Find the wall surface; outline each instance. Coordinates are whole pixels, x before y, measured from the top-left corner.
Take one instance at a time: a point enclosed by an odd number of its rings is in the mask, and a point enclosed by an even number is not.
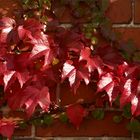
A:
[[[55,125],[50,126],[50,128],[46,127],[39,127],[29,126],[28,128],[24,129],[17,129],[15,133],[15,139],[18,140],[129,140],[134,139],[134,135],[129,132],[125,129],[125,120],[123,124],[116,125],[111,123],[111,116],[107,114],[105,119],[104,122],[100,121],[100,122],[90,119],[83,123],[81,127],[78,131],[73,128],[73,126],[66,125],[56,121]],[[111,0],[112,2],[108,12],[107,15],[111,20],[113,23],[113,28],[118,31],[122,32],[122,39],[125,40],[129,39],[133,39],[136,46],[140,48],[140,0]],[[12,17],[14,12],[14,9],[20,8],[20,6],[18,2],[18,0],[0,0],[0,17],[4,16],[8,16]],[[65,23],[66,22],[70,22],[71,18],[67,15],[66,15],[59,20],[61,20]],[[12,111],[11,116],[19,116],[18,112],[14,113]],[[103,124],[108,125],[108,129]],[[51,137],[53,136],[60,136],[58,137]],[[66,138],[65,136],[70,136]],[[19,115],[23,116],[22,114]],[[109,132],[112,131],[111,133]]]

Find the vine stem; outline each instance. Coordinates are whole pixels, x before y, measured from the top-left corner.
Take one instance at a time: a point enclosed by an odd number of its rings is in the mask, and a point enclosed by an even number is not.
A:
[[[60,100],[61,102],[60,95],[60,83],[57,83],[56,90],[56,103],[58,106],[59,108],[60,106]]]

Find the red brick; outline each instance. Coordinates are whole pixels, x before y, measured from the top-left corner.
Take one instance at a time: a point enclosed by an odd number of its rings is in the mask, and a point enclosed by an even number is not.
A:
[[[120,29],[115,29],[120,32],[121,32],[122,36],[122,39],[126,41],[126,40],[131,39],[133,39],[134,43],[136,46],[137,47],[139,47],[140,49],[140,28],[118,28]]]
[[[136,23],[140,23],[140,0],[135,0],[135,9],[134,22]]]
[[[76,22],[87,22],[88,20],[88,18],[89,16],[82,15],[84,16],[77,18],[73,16],[73,12],[74,13],[70,7],[63,5],[60,4],[60,0],[53,0],[54,2],[52,4],[52,8],[56,16],[61,23],[65,23]],[[82,5],[81,7],[84,13],[85,13],[86,10],[90,10],[89,9],[87,5]]]
[[[14,138],[14,140],[41,140],[43,139],[33,138],[28,138],[22,137],[24,138],[20,138],[16,137],[18,138]],[[49,139],[44,139],[47,140]]]
[[[134,137],[138,139],[139,140],[140,138],[140,133],[138,132],[136,133],[134,133]]]
[[[47,126],[37,127],[36,130],[36,136],[43,137],[59,136],[64,137],[73,137],[71,136],[78,137],[84,137],[91,136],[89,137],[96,136],[113,136],[128,137],[130,136],[130,132],[126,129],[126,126],[128,122],[128,120],[122,120],[124,121],[118,124],[114,123],[112,119],[114,115],[119,114],[119,112],[106,112],[105,118],[102,120],[100,120],[98,121],[91,118],[89,118],[83,121],[79,129],[80,130],[76,130],[72,125],[68,123],[69,124],[64,124],[59,121],[60,120],[55,120],[54,124],[48,127]]]
[[[31,136],[31,126],[28,126],[26,129],[18,128],[15,130],[14,135],[15,136]]]
[[[132,5],[131,0],[115,0],[115,1],[111,3],[109,9],[107,13],[107,15],[111,20],[114,23],[127,23],[131,21],[132,17]],[[71,12],[69,8],[68,7],[64,7],[60,6],[59,2],[55,2],[54,7],[55,12],[61,22],[70,22],[76,20],[80,20],[78,21],[85,22],[89,20],[87,19],[89,18],[85,17],[81,19],[77,19],[73,18],[73,15],[72,17]],[[83,7],[86,8],[88,7]]]
[[[107,15],[111,20],[113,23],[129,23],[131,21],[132,17],[132,7],[131,0],[113,0],[115,1],[111,3],[110,6],[109,11],[108,9]]]

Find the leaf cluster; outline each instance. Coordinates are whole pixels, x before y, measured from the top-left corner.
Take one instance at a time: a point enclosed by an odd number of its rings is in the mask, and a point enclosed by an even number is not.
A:
[[[96,91],[93,91],[96,97],[95,102],[89,107],[113,107],[117,99],[119,108],[125,108],[123,114],[126,118],[138,117],[140,114],[140,97],[139,93],[140,87],[140,77],[139,50],[134,47],[132,41],[122,42],[111,29],[111,25],[105,14],[109,4],[109,0],[75,0],[60,0],[58,4],[55,0],[50,1],[48,0],[22,0],[23,10],[19,14],[16,19],[5,17],[0,20],[0,104],[2,108],[5,104],[12,110],[24,110],[27,115],[27,119],[29,119],[36,114],[36,110],[39,110],[39,114],[55,112],[58,108],[61,110],[58,97],[61,91],[58,87],[67,82],[71,91],[76,94],[78,89],[81,84],[90,85],[96,86]],[[66,113],[62,113],[59,118],[61,122],[66,122],[69,120],[78,130],[83,120],[90,112],[78,103],[67,105],[65,108]],[[0,119],[0,134],[9,138],[12,136],[16,124],[14,120]],[[61,20],[68,7],[69,12],[72,17],[71,27],[67,28],[61,25]],[[42,124],[51,125],[53,121],[53,117],[48,114],[38,119],[34,119],[33,124]],[[91,112],[93,118],[100,120],[104,118],[104,110],[96,109]],[[135,121],[128,126],[130,130],[135,126],[139,128],[139,124]],[[117,123],[121,122],[122,118],[119,116],[114,116],[113,120]],[[100,43],[99,35],[106,39],[106,43]],[[84,17],[89,23],[86,27],[82,20]],[[19,124],[24,127],[24,122]],[[57,98],[54,101],[53,95]],[[130,105],[129,108],[125,106]]]

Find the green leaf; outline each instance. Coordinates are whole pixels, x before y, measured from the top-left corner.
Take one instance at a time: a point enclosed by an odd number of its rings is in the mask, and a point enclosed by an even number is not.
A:
[[[118,33],[114,32],[112,29],[112,24],[110,20],[106,18],[104,18],[101,23],[101,32],[104,37],[108,40],[113,41],[117,41],[118,39]]]
[[[74,17],[81,18],[83,15],[84,17],[84,10],[82,8],[78,7],[76,8],[78,9],[74,9],[76,10],[72,13],[76,16]]]
[[[47,4],[47,5],[50,9],[51,5],[51,0],[44,0],[44,3]]]
[[[136,49],[134,41],[131,39],[127,40],[129,41],[123,43],[120,49],[120,50],[122,54],[125,59],[129,60],[133,59],[134,54],[136,51]]]
[[[129,104],[125,106],[124,105],[123,112],[123,116],[128,119],[130,119],[132,115],[131,112],[131,105]]]
[[[136,119],[132,120],[127,126],[127,129],[133,132],[140,132],[140,122],[137,120]]]
[[[34,125],[37,126],[41,126],[43,124],[43,120],[40,118],[38,118],[32,121],[33,126]]]
[[[44,124],[51,125],[53,122],[53,117],[52,116],[48,114],[49,115],[45,115],[44,118]]]
[[[39,6],[41,8],[43,4],[43,1],[42,0],[38,0]]]
[[[134,53],[133,57],[133,61],[136,62],[140,62],[140,51],[138,51]]]
[[[85,36],[88,40],[89,39],[92,37],[92,33],[88,32],[86,34],[85,32]]]
[[[65,0],[60,0],[60,4],[63,5],[65,4]]]
[[[110,2],[109,0],[102,0],[102,5],[101,10],[104,12],[108,9]]]
[[[46,16],[42,16],[41,18],[41,22],[45,23],[46,22],[48,21],[48,17]]]
[[[2,136],[1,134],[0,136],[0,140],[7,140],[7,138]]]
[[[97,25],[98,25],[102,23],[103,23],[104,20],[102,19],[104,19],[102,13],[100,12],[96,12],[96,15],[95,13],[93,23]]]
[[[3,136],[1,134],[0,136],[0,140],[3,140]]]
[[[59,120],[64,123],[67,123],[68,122],[68,118],[66,114],[67,113],[61,113],[59,117]]]
[[[118,123],[120,123],[122,120],[123,119],[122,116],[115,115],[114,117],[113,115],[113,122]]]
[[[93,111],[92,110],[92,115],[94,119],[101,120],[103,119],[105,114],[104,113],[103,109],[97,109]]]
[[[97,45],[98,43],[98,38],[94,37],[91,38],[91,42],[93,45]]]
[[[26,124],[28,123],[23,122],[19,124],[19,127],[22,129],[26,129],[28,125]]]
[[[120,96],[121,95],[117,96],[114,102],[114,105],[118,107],[120,106]]]
[[[29,0],[22,0],[22,3],[26,5],[27,3],[28,5]]]

